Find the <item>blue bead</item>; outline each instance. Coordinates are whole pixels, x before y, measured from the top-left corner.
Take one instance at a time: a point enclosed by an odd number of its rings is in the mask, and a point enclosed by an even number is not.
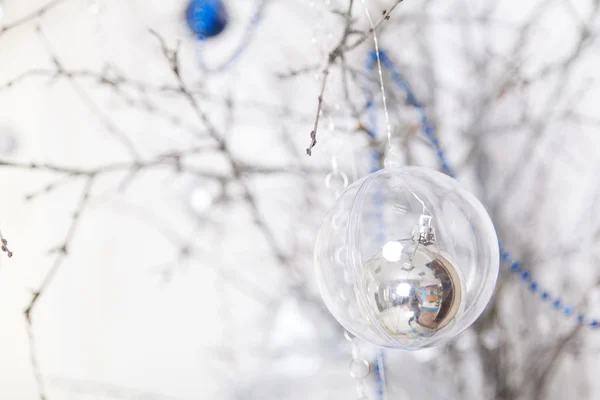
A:
[[[529,271],[525,270],[521,272],[520,277],[523,280],[529,280],[530,276],[530,275]]]
[[[510,257],[510,252],[509,252],[505,250],[506,251],[502,251],[501,255],[501,259],[505,261],[509,259]]]
[[[450,171],[450,167],[449,166],[445,161],[442,161],[441,166],[441,167],[444,172],[448,172]]]
[[[434,134],[434,129],[432,125],[428,123],[423,126],[423,130],[426,135],[430,136]]]
[[[534,280],[530,282],[529,286],[530,290],[535,291],[533,292],[537,291],[538,287],[538,282]]]
[[[222,0],[191,0],[188,5],[185,12],[185,16],[188,27],[200,38],[207,38],[219,35],[225,28],[228,22],[228,16]]]
[[[563,308],[563,313],[567,316],[571,315],[573,311],[572,307],[569,305],[565,305]]]
[[[590,323],[590,327],[594,328],[598,328],[599,324],[599,321],[597,320],[592,320]]]
[[[515,272],[520,271],[521,267],[520,263],[519,261],[515,261],[510,264],[510,269]]]
[[[416,98],[412,92],[408,92],[406,97],[406,101],[407,103],[416,107],[418,107]]]
[[[561,302],[560,298],[557,298],[553,300],[552,305],[555,308],[559,308],[561,303]]]
[[[584,314],[580,313],[577,316],[577,320],[579,323],[583,323],[585,318]]]
[[[540,296],[542,300],[547,300],[550,296],[550,294],[546,291],[542,291],[541,296]]]

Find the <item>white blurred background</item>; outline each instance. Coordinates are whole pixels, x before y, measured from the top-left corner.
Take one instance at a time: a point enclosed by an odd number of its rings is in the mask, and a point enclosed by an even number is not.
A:
[[[332,66],[325,92],[319,137],[312,158],[306,155],[327,55],[342,38],[349,0],[270,0],[256,24],[251,24],[261,0],[224,0],[230,20],[224,33],[201,44],[185,25],[185,0],[0,0],[0,228],[15,256],[0,255],[0,399],[356,399],[355,383],[348,373],[350,346],[316,293],[312,272],[312,248],[319,222],[335,199],[324,183],[333,156],[352,180],[367,172],[365,153],[380,148],[385,136],[381,119],[379,139],[371,142],[359,127],[367,125],[365,84],[377,90],[376,74],[364,71],[371,39],[347,53]],[[598,216],[600,156],[598,0],[492,1],[405,0],[377,32],[382,47],[405,75],[434,121],[441,143],[461,178],[485,204],[504,242],[544,287],[585,314],[587,324],[600,314],[598,255],[600,232]],[[600,334],[543,302],[504,266],[494,299],[477,325],[446,347],[414,353],[386,351],[387,399],[596,399],[600,384],[594,378]],[[417,115],[385,75],[394,135],[406,164],[438,167],[434,153],[426,144]],[[354,1],[351,22],[357,38],[369,29],[361,1]],[[248,38],[242,55],[221,72],[201,69],[201,60],[211,67],[220,65]],[[365,0],[376,19],[396,1]],[[34,298],[30,325],[23,315]]]

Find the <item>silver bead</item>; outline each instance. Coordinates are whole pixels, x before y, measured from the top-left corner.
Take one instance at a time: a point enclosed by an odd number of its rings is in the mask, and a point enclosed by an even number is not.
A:
[[[4,127],[0,127],[0,155],[7,155],[13,152],[17,146],[16,139],[13,133],[9,129]]]
[[[376,320],[376,324],[384,328],[386,334],[399,341],[429,337],[452,322],[462,308],[463,292],[458,268],[432,244],[426,245],[418,241],[406,240],[389,242],[371,259],[364,264],[364,279],[367,313],[372,318]]]

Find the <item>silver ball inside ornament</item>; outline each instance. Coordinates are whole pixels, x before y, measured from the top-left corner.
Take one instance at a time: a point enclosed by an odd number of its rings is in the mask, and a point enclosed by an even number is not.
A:
[[[376,256],[365,263],[364,280],[367,306],[388,334],[399,340],[410,340],[429,337],[452,322],[462,307],[462,292],[460,270],[450,261],[438,252],[433,245],[424,245],[410,241],[388,242]]]
[[[325,218],[319,232],[315,249],[315,266],[319,288],[326,305],[337,320],[352,334],[366,341],[379,346],[408,349],[419,349],[444,343],[471,325],[484,309],[493,292],[499,268],[498,246],[494,228],[483,206],[456,181],[440,173],[423,168],[387,168],[370,175],[352,184],[338,199],[335,205]]]

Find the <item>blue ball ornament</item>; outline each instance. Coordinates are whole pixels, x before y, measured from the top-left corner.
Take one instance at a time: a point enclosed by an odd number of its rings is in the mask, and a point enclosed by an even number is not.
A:
[[[198,36],[199,40],[216,36],[223,32],[227,25],[228,21],[228,16],[224,5],[221,0],[191,0],[186,9],[185,15],[187,24],[191,31]]]

